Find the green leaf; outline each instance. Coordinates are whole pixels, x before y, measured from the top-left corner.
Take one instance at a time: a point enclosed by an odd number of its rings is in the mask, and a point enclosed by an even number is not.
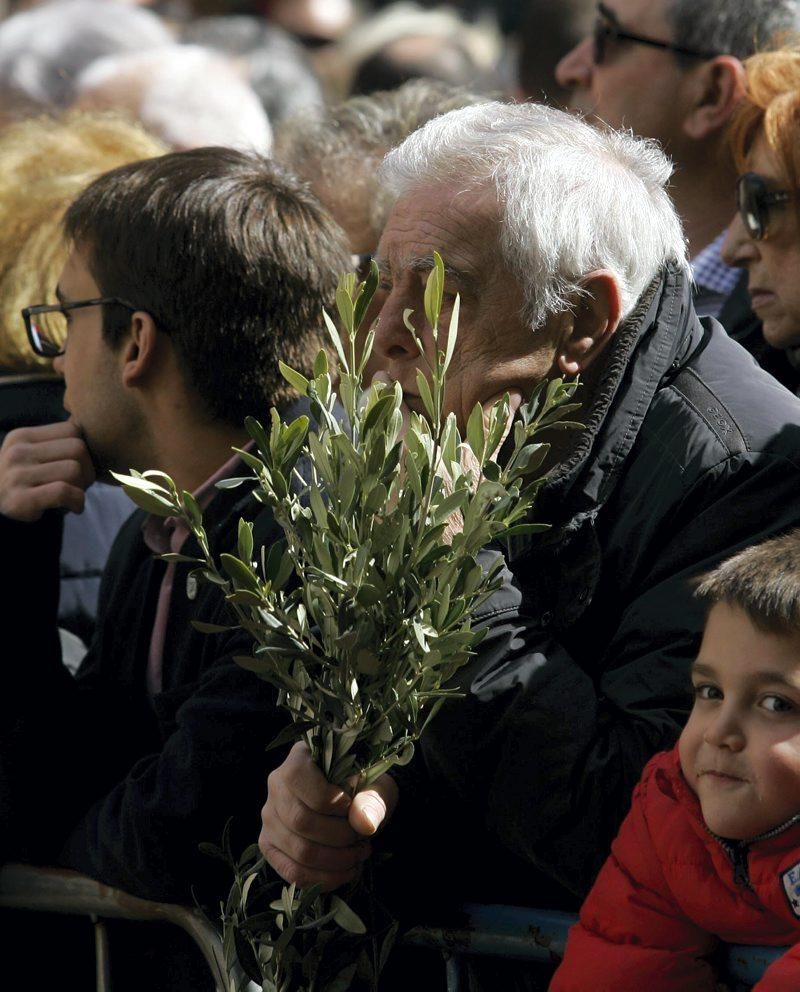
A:
[[[428,275],[424,293],[424,310],[429,324],[433,330],[437,327],[442,304],[444,285],[444,266],[440,253],[433,251],[433,266]]]
[[[352,300],[350,295],[342,284],[340,283],[335,295],[336,304],[343,326],[348,335],[352,332],[354,323],[354,309]]]
[[[191,624],[193,628],[202,633],[209,634],[225,633],[232,630],[237,629],[234,627],[220,625],[192,619]]]
[[[240,558],[247,562],[252,561],[254,544],[253,535],[253,524],[245,519],[241,518],[238,524],[238,553]]]
[[[460,313],[460,294],[456,294],[448,330],[448,336],[445,356],[442,370],[446,373],[450,366],[457,338],[458,325]]]
[[[335,893],[331,895],[331,906],[334,913],[333,918],[338,925],[344,930],[350,933],[357,934],[362,934],[366,933],[366,927],[358,915],[338,896]]]
[[[483,415],[482,407],[480,403],[476,403],[470,414],[467,425],[467,440],[479,463],[482,463],[484,454],[485,442]]]
[[[370,268],[359,295],[356,301],[354,311],[354,325],[355,331],[359,329],[379,283],[379,269],[373,257],[370,262]]]
[[[340,363],[343,370],[349,370],[349,366],[344,352],[340,335],[333,321],[327,312],[323,309],[323,316],[326,327]]]
[[[258,589],[258,581],[257,577],[250,567],[242,561],[234,556],[223,552],[220,556],[220,563],[223,569],[229,577],[239,587],[250,590],[254,590]]]
[[[274,749],[283,747],[289,744],[293,744],[302,739],[306,732],[313,729],[319,725],[316,721],[307,720],[292,723],[283,728],[266,747],[266,751],[270,751]]]
[[[313,373],[315,378],[325,375],[329,372],[328,354],[324,350],[320,350],[317,355],[314,362]]]
[[[132,501],[141,509],[156,516],[165,517],[176,515],[177,510],[172,502],[157,494],[137,487],[129,486],[125,484],[123,488]]]
[[[281,361],[279,359],[279,370],[286,381],[302,396],[307,396],[309,382],[307,378]]]
[[[426,410],[432,422],[435,420],[435,408],[433,398],[428,380],[422,371],[418,369],[416,372],[416,381],[420,397],[421,397]]]

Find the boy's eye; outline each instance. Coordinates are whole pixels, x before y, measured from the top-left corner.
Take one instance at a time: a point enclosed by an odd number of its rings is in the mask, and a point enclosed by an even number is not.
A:
[[[771,694],[762,698],[761,705],[770,712],[781,713],[793,712],[796,708],[795,705],[789,700],[781,696]]]
[[[708,700],[716,700],[724,698],[722,692],[717,686],[711,684],[699,684],[694,687],[695,696],[697,699]]]

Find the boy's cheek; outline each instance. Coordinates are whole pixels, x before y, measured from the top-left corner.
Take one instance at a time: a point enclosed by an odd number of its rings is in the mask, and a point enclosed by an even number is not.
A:
[[[696,760],[698,744],[701,739],[701,729],[696,728],[695,711],[692,709],[688,721],[681,734],[678,742],[678,746],[681,769],[687,783],[696,793]]]

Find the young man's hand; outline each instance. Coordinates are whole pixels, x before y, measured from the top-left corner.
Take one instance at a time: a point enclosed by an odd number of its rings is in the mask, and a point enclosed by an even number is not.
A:
[[[85,503],[85,491],[95,479],[95,471],[86,445],[77,428],[70,420],[36,427],[15,429],[7,434],[0,450],[0,514],[24,522],[37,521],[47,509],[62,508],[81,514]]]
[[[371,847],[367,838],[375,833],[397,804],[398,788],[390,776],[384,775],[369,788],[351,798],[327,781],[312,760],[308,747],[303,743],[296,743],[282,765],[271,773],[268,780],[268,799],[262,810],[262,826],[258,846],[269,864],[287,881],[305,887],[318,884],[327,892],[351,880],[358,874],[361,865],[370,855]]]

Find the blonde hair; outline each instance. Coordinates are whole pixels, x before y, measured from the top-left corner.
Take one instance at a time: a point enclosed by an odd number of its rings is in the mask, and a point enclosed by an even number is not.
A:
[[[72,113],[57,118],[45,116],[9,124],[0,131],[0,369],[19,372],[49,368],[49,361],[35,357],[29,346],[20,312],[23,306],[54,301],[54,288],[69,251],[61,226],[64,212],[74,198],[100,174],[125,163],[162,154],[168,149],[141,128],[116,114]]]
[[[730,140],[737,168],[740,173],[746,171],[748,157],[759,134],[763,133],[769,147],[775,156],[786,179],[794,190],[800,189],[800,37],[795,37],[781,48],[752,55],[744,63],[747,75],[745,96],[731,121]]]

